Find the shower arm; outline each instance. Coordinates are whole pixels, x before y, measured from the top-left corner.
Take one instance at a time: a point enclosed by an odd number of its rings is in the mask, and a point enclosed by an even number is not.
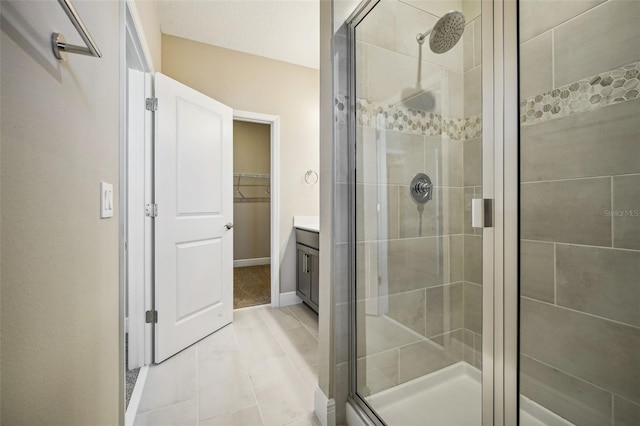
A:
[[[430,29],[423,33],[419,33],[416,35],[416,39],[417,41],[420,45],[424,44],[424,42],[426,38],[432,31],[432,29]]]

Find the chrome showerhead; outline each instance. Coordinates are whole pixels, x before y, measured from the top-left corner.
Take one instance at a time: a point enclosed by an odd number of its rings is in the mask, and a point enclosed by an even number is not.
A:
[[[451,11],[440,18],[433,28],[424,33],[417,34],[416,38],[419,44],[423,44],[426,37],[430,34],[429,41],[429,45],[432,51],[437,54],[445,53],[455,46],[462,36],[465,28],[465,18],[461,11]]]

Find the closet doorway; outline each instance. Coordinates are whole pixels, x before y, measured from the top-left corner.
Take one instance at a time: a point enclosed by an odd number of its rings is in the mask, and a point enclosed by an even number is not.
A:
[[[277,222],[277,165],[273,166],[277,159],[278,118],[261,114],[245,113],[236,111],[234,114],[233,135],[234,252],[234,309],[238,309],[267,304],[279,306],[279,252]]]

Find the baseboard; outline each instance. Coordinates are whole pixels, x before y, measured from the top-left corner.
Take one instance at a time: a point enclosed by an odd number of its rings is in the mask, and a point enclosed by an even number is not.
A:
[[[314,394],[314,411],[320,422],[322,426],[336,426],[336,419],[335,402],[332,398],[330,401],[320,387],[317,387]]]
[[[233,264],[234,268],[239,267],[246,267],[251,266],[266,265],[270,264],[271,258],[269,257],[262,257],[264,258],[242,259],[234,260]]]
[[[302,303],[302,301],[297,295],[295,291],[290,292],[280,293],[279,300],[279,305],[280,307],[298,304]]]
[[[129,404],[126,410],[125,417],[125,426],[134,426],[135,419],[141,399],[149,368],[148,366],[141,367],[130,399]]]

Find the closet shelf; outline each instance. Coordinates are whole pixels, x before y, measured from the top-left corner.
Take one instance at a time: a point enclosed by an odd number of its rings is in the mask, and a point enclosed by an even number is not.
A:
[[[244,203],[247,202],[270,202],[270,174],[239,173],[234,173],[234,202]]]

